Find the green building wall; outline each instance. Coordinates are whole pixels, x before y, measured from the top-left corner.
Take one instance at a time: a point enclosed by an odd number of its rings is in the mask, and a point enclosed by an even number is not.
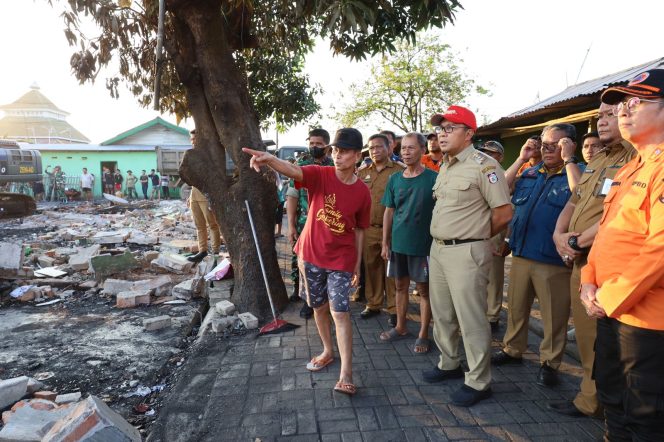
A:
[[[57,165],[61,166],[64,173],[71,178],[67,180],[67,184],[72,184],[70,180],[81,175],[83,166],[87,168],[89,173],[95,174],[95,183],[93,191],[95,197],[101,197],[102,193],[101,179],[102,175],[102,164],[111,163],[116,163],[124,178],[129,169],[134,175],[140,176],[142,169],[149,173],[151,169],[157,169],[157,159],[155,151],[130,151],[126,152],[112,151],[50,151],[41,149],[42,163],[44,169],[50,165],[49,172]],[[140,183],[137,183],[137,193],[141,196]],[[76,182],[77,187],[81,184]]]

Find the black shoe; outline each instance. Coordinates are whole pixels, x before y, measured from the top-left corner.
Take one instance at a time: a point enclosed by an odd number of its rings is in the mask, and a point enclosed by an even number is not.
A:
[[[499,321],[490,321],[491,332],[494,333],[498,331],[499,331],[500,326]]]
[[[436,365],[433,369],[427,370],[422,371],[422,375],[425,382],[432,383],[439,382],[450,379],[462,378],[464,377],[464,373],[461,367],[451,370],[441,370]]]
[[[462,387],[451,395],[452,404],[458,406],[469,407],[484,399],[491,397],[492,393],[491,387],[481,391],[472,388],[464,384]]]
[[[366,308],[360,313],[360,317],[363,319],[367,319],[380,314],[380,310],[374,310],[367,308]]]
[[[555,385],[559,382],[558,378],[557,371],[550,367],[546,363],[541,365],[538,375],[537,380],[537,384],[544,386],[550,387]]]
[[[299,284],[295,284],[293,290],[292,294],[289,297],[289,301],[294,302],[296,302],[300,300],[301,299],[299,295]]]
[[[508,354],[502,350],[500,350],[492,355],[491,360],[492,364],[497,366],[501,365],[510,364],[515,364],[522,363],[522,358],[513,357]]]
[[[208,255],[208,251],[201,251],[196,254],[188,257],[187,256],[187,260],[191,262],[197,263],[201,261]]]
[[[397,324],[397,315],[395,314],[390,314],[387,322],[390,327],[395,328]]]
[[[309,307],[305,302],[299,313],[300,317],[306,319],[310,319],[313,315],[313,308]]]
[[[586,415],[577,408],[572,401],[565,401],[567,402],[548,403],[547,408],[552,411],[568,416],[575,417],[582,417]]]

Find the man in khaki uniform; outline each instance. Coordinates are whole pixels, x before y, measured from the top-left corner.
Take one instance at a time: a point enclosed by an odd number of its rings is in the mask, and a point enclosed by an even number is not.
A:
[[[498,331],[499,327],[500,312],[502,307],[502,303],[504,287],[504,273],[505,257],[509,254],[510,250],[505,241],[507,229],[505,229],[492,237],[490,241],[491,243],[493,254],[487,290],[487,318],[490,324],[492,333]],[[504,156],[504,147],[498,141],[490,140],[477,149],[493,158],[499,163],[502,163]]]
[[[188,204],[191,210],[194,221],[197,231],[198,249],[198,253],[187,258],[190,262],[199,262],[208,255],[208,226],[212,237],[212,250],[213,254],[218,254],[220,249],[221,239],[220,229],[215,216],[210,209],[208,200],[198,189],[192,186]],[[193,149],[196,147],[196,136],[195,129],[190,132],[190,137]]]
[[[474,149],[472,139],[477,127],[474,114],[462,106],[450,106],[444,114],[435,114],[431,120],[439,137],[440,146],[445,155],[443,165],[433,189],[436,200],[430,230],[433,240],[430,253],[430,298],[433,316],[435,341],[442,354],[437,367],[423,372],[424,381],[437,382],[464,376],[458,355],[459,331],[463,334],[465,351],[469,367],[463,387],[451,395],[453,405],[468,406],[491,396],[490,348],[491,338],[490,328],[486,318],[488,277],[492,255],[489,239],[507,226],[512,216],[509,192],[502,169],[494,159]]]
[[[603,211],[604,199],[617,171],[637,153],[627,141],[623,140],[618,127],[618,118],[613,106],[603,103],[599,106],[597,127],[600,140],[604,147],[595,154],[587,166],[575,190],[558,218],[553,238],[558,252],[566,262],[574,261],[570,284],[572,313],[576,332],[576,341],[583,369],[583,375],[579,391],[573,401],[558,402],[549,404],[549,408],[565,415],[603,417],[603,411],[598,401],[595,383],[592,377],[595,353],[594,346],[596,335],[596,319],[587,315],[578,295],[580,285],[581,269],[587,262],[587,255],[597,233],[599,221]]]
[[[372,201],[370,220],[370,227],[365,230],[363,253],[363,258],[365,273],[365,294],[367,301],[365,310],[360,313],[361,318],[366,319],[379,314],[385,298],[387,299],[387,310],[390,315],[396,315],[395,296],[395,279],[386,277],[386,263],[381,256],[383,228],[383,216],[386,208],[381,203],[390,175],[403,171],[402,167],[392,162],[389,158],[389,141],[386,135],[376,134],[368,138],[369,153],[372,160],[371,164],[359,173],[359,177],[370,189]]]

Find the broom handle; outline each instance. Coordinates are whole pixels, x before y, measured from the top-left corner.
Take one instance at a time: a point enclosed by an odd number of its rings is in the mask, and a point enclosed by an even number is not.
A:
[[[271,294],[267,277],[262,257],[254,224],[253,219],[248,200],[245,200],[245,206],[246,206],[251,228],[256,248],[263,277],[270,305],[273,315],[275,322],[277,317]]]

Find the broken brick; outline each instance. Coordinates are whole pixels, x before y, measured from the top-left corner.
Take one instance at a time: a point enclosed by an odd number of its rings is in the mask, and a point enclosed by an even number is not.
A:
[[[249,330],[258,328],[258,319],[252,314],[248,312],[246,312],[238,315],[239,318],[242,322],[245,327]]]
[[[42,390],[44,391],[38,391],[33,394],[34,398],[38,399],[42,399],[51,401],[55,401],[55,400],[58,395],[56,392],[51,391],[47,390]]]
[[[143,304],[150,304],[150,291],[126,291],[124,292],[120,292],[116,297],[116,308],[131,308]]]
[[[147,319],[146,318],[143,322],[144,329],[148,331],[153,331],[172,326],[171,325],[171,317],[166,315],[156,317]]]

